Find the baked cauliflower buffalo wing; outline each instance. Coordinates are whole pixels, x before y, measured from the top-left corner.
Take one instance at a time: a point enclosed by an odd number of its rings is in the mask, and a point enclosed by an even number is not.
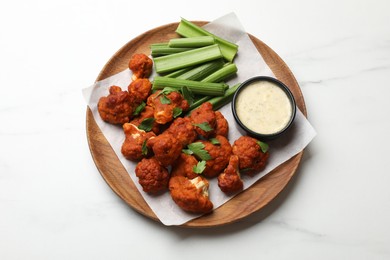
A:
[[[152,85],[148,78],[139,78],[133,81],[132,81],[128,87],[128,91],[130,95],[134,97],[134,98],[139,104],[143,101],[146,101],[148,97],[151,93]]]
[[[125,158],[134,161],[138,161],[147,156],[150,155],[150,147],[147,147],[147,140],[152,137],[155,137],[155,134],[152,132],[146,132],[142,130],[138,129],[138,127],[133,124],[129,123],[124,123],[123,128],[125,135],[125,140],[122,145],[121,151]]]
[[[215,135],[215,131],[217,123],[216,120],[216,116],[211,103],[210,102],[206,102],[199,106],[198,108],[191,112],[190,117],[192,123],[196,126],[195,129],[197,133],[205,138],[210,138],[210,137]],[[206,124],[212,129],[207,131],[198,126],[202,124]]]
[[[223,192],[228,193],[232,193],[237,192],[243,189],[243,182],[241,179],[239,171],[239,159],[237,155],[232,155],[230,158],[228,166],[225,168],[224,172],[219,175],[218,178],[218,185]]]
[[[156,158],[153,157],[149,158],[145,158],[140,161],[137,165],[135,169],[135,173],[139,180],[139,182],[145,192],[150,193],[156,193],[161,192],[167,189],[168,185],[170,179],[168,170],[160,164]]]
[[[183,176],[192,179],[198,176],[198,174],[193,171],[194,166],[196,166],[198,162],[196,158],[194,156],[183,153],[181,153],[179,157],[174,163],[172,166],[171,175],[171,177],[178,176]]]
[[[147,145],[151,147],[153,151],[155,157],[162,165],[166,167],[173,164],[176,159],[180,156],[182,148],[182,146],[179,140],[172,135],[168,133],[164,133],[162,134],[161,134],[156,137],[151,138],[148,140]]]
[[[129,122],[132,116],[134,110],[136,106],[134,99],[127,91],[123,91],[119,86],[111,86],[109,89],[109,95],[105,97],[101,97],[98,102],[98,111],[102,120],[112,124],[123,124]]]
[[[153,108],[149,106],[145,106],[144,110],[138,115],[140,116],[135,117],[130,123],[138,127],[145,119],[152,118],[154,117],[154,110]],[[151,132],[152,130],[155,134],[159,134],[160,132],[160,125],[156,122],[154,121],[152,125]]]
[[[252,137],[248,136],[242,136],[235,141],[232,147],[233,154],[239,156],[239,168],[241,172],[247,174],[252,175],[260,170],[264,168],[269,156],[269,152],[268,151],[264,153],[261,148],[260,144],[258,140]]]
[[[174,91],[167,94],[162,94],[161,91],[157,91],[148,97],[147,101],[147,105],[148,105],[154,108],[154,117],[157,123],[161,124],[165,124],[172,121],[174,117],[177,112],[185,111],[189,109],[189,105],[186,99],[184,99],[182,95],[178,92]]]
[[[219,135],[215,137],[219,143],[215,144],[209,141],[201,140],[197,141],[204,144],[204,148],[210,155],[211,159],[206,161],[206,167],[203,172],[203,176],[210,178],[214,177],[220,174],[227,166],[229,162],[230,157],[232,153],[232,148],[227,138]]]
[[[177,138],[181,143],[183,148],[184,147],[191,143],[197,138],[197,134],[194,126],[191,122],[191,120],[187,117],[183,117],[185,118],[177,117],[172,123],[166,131],[166,132],[171,134]]]
[[[132,79],[135,80],[139,78],[148,78],[150,75],[152,71],[153,66],[153,62],[149,57],[144,54],[140,53],[137,54],[134,54],[131,58],[128,65],[130,70],[134,73],[133,74]]]
[[[182,209],[188,212],[193,213],[207,213],[213,209],[213,205],[209,198],[208,193],[208,189],[209,185],[208,181],[204,178],[200,176],[195,177],[194,179],[190,179],[183,176],[176,176],[170,178],[169,184],[169,188],[171,196],[175,203]]]
[[[215,135],[221,135],[227,137],[228,137],[229,126],[227,121],[221,112],[217,111],[215,111],[216,120],[216,124]]]

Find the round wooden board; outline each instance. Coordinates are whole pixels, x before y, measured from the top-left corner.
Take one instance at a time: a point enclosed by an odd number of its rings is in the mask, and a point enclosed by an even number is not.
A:
[[[210,227],[228,224],[241,219],[261,209],[275,198],[284,188],[288,183],[296,171],[302,158],[303,152],[300,152],[292,158],[278,167],[262,178],[252,186],[209,214],[200,217],[181,225],[187,227]],[[154,220],[159,221],[156,216],[147,204],[135,186],[129,175],[117,157],[110,145],[101,132],[94,119],[91,110],[87,107],[86,122],[86,128],[89,147],[95,163],[102,176],[115,193],[129,205],[138,212]],[[175,32],[178,23],[172,23],[155,28],[146,32],[132,40],[115,53],[102,70],[96,80],[97,81],[101,80],[120,72],[127,68],[129,60],[134,53],[141,53],[150,54],[149,45],[153,43],[165,42],[169,39],[179,37]],[[268,46],[254,36],[249,35],[257,49],[278,79],[285,83],[291,90],[296,100],[297,105],[304,115],[307,115],[305,104],[300,88],[294,76],[288,67],[280,57]],[[203,21],[197,21],[196,24],[203,25],[207,23]]]

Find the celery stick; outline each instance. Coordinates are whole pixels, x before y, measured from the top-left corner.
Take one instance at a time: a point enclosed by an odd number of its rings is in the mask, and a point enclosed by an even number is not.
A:
[[[233,86],[226,90],[225,94],[222,96],[212,98],[209,100],[207,101],[209,102],[213,105],[213,109],[216,110],[220,109],[221,108],[225,105],[231,102],[236,91],[241,84],[242,83],[237,83],[237,84]]]
[[[215,39],[216,43],[220,45],[221,51],[225,59],[231,62],[234,58],[238,50],[238,45],[235,44],[216,36],[202,28],[182,18],[175,32],[184,37],[208,36],[213,36]]]
[[[168,46],[174,48],[193,48],[202,47],[215,44],[215,40],[214,37],[210,36],[196,36],[198,37],[180,38],[175,38],[170,40]]]
[[[211,74],[202,80],[200,81],[205,82],[218,82],[222,81],[231,76],[235,74],[236,74],[237,70],[238,70],[236,65],[233,63],[229,64],[228,64],[220,69]]]
[[[195,101],[190,105],[189,110],[190,111],[191,111],[198,107],[205,102],[211,99],[213,97],[211,96],[203,96],[203,97]]]
[[[186,68],[180,69],[172,72],[168,74],[164,75],[164,77],[175,78],[176,78],[185,73],[193,69],[193,67],[188,67]]]
[[[201,80],[206,77],[207,77],[217,71],[223,67],[224,63],[222,59],[218,59],[218,60],[208,62],[200,65],[176,77],[176,78],[181,79],[193,80],[197,81]],[[207,82],[211,82],[213,81],[209,81]]]
[[[154,57],[167,55],[177,53],[194,49],[195,48],[177,48],[169,47],[168,43],[156,43],[150,45],[151,53],[152,56]]]
[[[174,88],[179,90],[183,87],[187,87],[189,89],[195,94],[211,96],[222,96],[225,94],[225,90],[230,86],[224,83],[208,83],[190,80],[171,78],[156,76],[153,81],[153,90],[163,89],[165,87],[169,87]]]
[[[214,44],[209,46],[198,48],[191,50],[164,56],[154,58],[154,63],[156,71],[158,74],[170,72],[180,69],[200,64],[205,62],[222,58],[222,54],[218,45]]]

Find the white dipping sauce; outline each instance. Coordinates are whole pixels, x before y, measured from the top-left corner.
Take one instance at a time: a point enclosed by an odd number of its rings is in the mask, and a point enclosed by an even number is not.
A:
[[[265,81],[255,81],[241,90],[236,99],[235,105],[237,115],[242,123],[248,128],[256,133],[265,134],[273,134],[283,129],[288,123],[292,115],[292,105],[286,93],[277,85],[275,83],[263,80]]]

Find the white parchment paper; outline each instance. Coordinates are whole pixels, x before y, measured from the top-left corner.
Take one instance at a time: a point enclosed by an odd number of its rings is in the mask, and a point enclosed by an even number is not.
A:
[[[144,192],[139,184],[134,172],[136,164],[124,158],[121,152],[121,147],[125,138],[123,132],[122,127],[109,124],[102,121],[97,110],[97,104],[100,97],[107,96],[109,87],[113,85],[121,86],[125,91],[131,80],[132,73],[128,68],[122,72],[100,81],[87,88],[83,89],[83,94],[85,99],[93,114],[95,120],[129,174],[139,191],[143,196],[145,200],[163,224],[168,225],[180,225],[192,219],[199,217],[199,215],[189,214],[181,210],[173,201],[170,196],[169,192],[156,196],[150,195]],[[236,77],[227,82],[231,86],[239,82],[243,82],[248,79],[255,76],[274,76],[272,72],[260,55],[234,13],[230,13],[204,26],[204,28],[218,36],[222,37],[239,45],[239,51],[237,56],[234,61],[238,68],[238,72]],[[244,189],[248,188],[258,180],[282,163],[286,161],[304,149],[316,135],[315,131],[303,114],[297,109],[296,117],[290,131],[283,137],[269,143],[270,145],[270,158],[265,169],[253,177],[243,175]],[[229,122],[229,139],[231,143],[245,133],[240,130],[233,117],[230,105],[227,105],[220,110]],[[217,184],[217,179],[211,179],[209,193],[215,209],[235,196],[228,196],[221,192]]]

